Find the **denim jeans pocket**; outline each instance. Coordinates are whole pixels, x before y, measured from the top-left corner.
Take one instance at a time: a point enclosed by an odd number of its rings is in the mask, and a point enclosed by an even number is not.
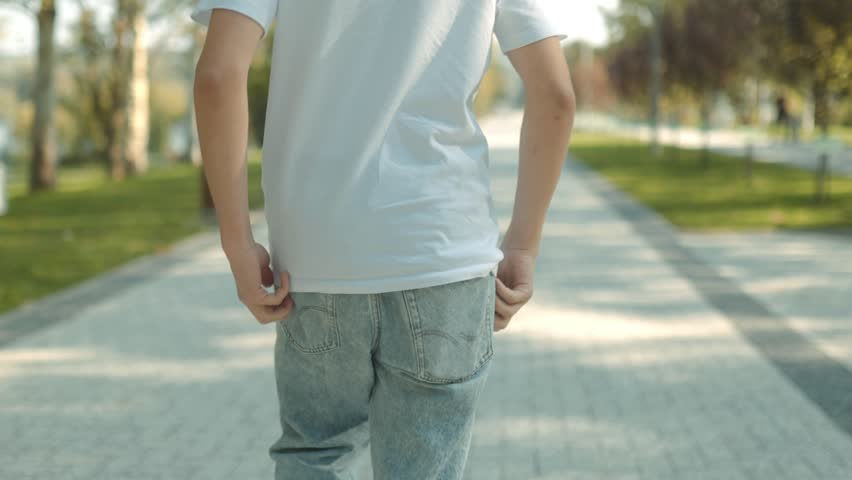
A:
[[[493,272],[485,276],[446,284],[406,291],[407,305],[417,360],[416,378],[424,382],[441,384],[461,382],[476,374],[493,355],[492,343],[495,294],[495,278]]]
[[[289,292],[295,304],[293,309],[288,317],[279,322],[292,345],[298,350],[304,353],[319,353],[337,349],[340,345],[340,336],[333,294],[314,292]]]

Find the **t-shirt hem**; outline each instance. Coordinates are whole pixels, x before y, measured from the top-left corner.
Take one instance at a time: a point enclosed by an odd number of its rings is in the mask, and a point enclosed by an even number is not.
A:
[[[504,54],[516,49],[550,37],[556,36],[560,42],[569,36],[560,29],[546,30],[537,30],[531,29],[520,32],[516,35],[504,41],[504,44],[500,44],[499,39],[498,40],[501,50]]]
[[[263,10],[263,5],[248,3],[244,3],[234,0],[202,0],[190,11],[190,18],[194,21],[208,28],[211,19],[213,10],[217,8],[235,11],[248,17],[259,25],[262,29],[261,39],[265,39],[274,16]]]
[[[423,274],[397,277],[388,277],[377,279],[354,279],[340,280],[312,279],[291,275],[290,280],[291,286],[290,291],[295,292],[339,293],[348,294],[371,294],[423,288],[466,280],[481,277],[492,273],[496,274],[498,264],[489,263],[487,264],[479,264],[446,271],[432,272]]]

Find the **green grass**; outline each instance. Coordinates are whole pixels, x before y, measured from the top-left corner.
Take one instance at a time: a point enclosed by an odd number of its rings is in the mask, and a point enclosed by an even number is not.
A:
[[[176,241],[205,228],[200,211],[200,166],[179,165],[152,169],[146,174],[119,182],[107,181],[102,169],[89,167],[60,169],[57,190],[29,195],[18,192],[10,196],[10,210],[0,220],[0,313],[113,268],[137,257],[166,249]],[[258,152],[254,150],[249,167],[250,204],[253,209],[262,206]]]
[[[743,158],[712,154],[706,168],[702,167],[700,151],[665,147],[660,158],[655,157],[648,146],[636,141],[606,136],[579,133],[572,138],[571,153],[584,163],[598,171],[617,186],[661,214],[676,226],[684,230],[701,231],[789,229],[827,229],[852,227],[852,177],[831,177],[829,187],[829,198],[820,203],[814,201],[815,184],[814,173],[785,166],[754,162],[751,186],[747,183]]]

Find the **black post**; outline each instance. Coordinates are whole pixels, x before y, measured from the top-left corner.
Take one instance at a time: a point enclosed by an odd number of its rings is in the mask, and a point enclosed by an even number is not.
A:
[[[745,166],[746,182],[748,186],[752,185],[753,172],[754,152],[754,147],[752,143],[748,143],[746,147]]]
[[[819,202],[823,201],[828,195],[829,165],[829,159],[828,154],[824,153],[819,156],[819,157],[816,175],[816,185],[815,200]]]
[[[650,103],[649,120],[651,131],[651,148],[654,156],[659,157],[662,152],[659,135],[660,100],[662,88],[662,73],[663,69],[662,48],[662,39],[661,20],[663,8],[663,1],[656,0],[650,3],[649,8],[652,20],[652,29],[650,41],[650,76],[649,95]]]

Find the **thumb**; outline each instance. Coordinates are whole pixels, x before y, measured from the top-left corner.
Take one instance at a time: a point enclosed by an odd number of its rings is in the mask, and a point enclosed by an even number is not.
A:
[[[283,271],[279,276],[281,279],[281,285],[277,288],[283,288],[285,292],[286,291],[289,292],[290,288],[290,273],[286,271]]]
[[[528,298],[530,289],[528,284],[522,283],[515,285],[513,289],[509,287],[498,277],[496,277],[496,292],[504,302],[510,305],[525,302]]]
[[[268,286],[272,285],[274,281],[274,277],[272,269],[267,265],[261,265],[260,270],[261,278],[261,282],[264,286]]]

